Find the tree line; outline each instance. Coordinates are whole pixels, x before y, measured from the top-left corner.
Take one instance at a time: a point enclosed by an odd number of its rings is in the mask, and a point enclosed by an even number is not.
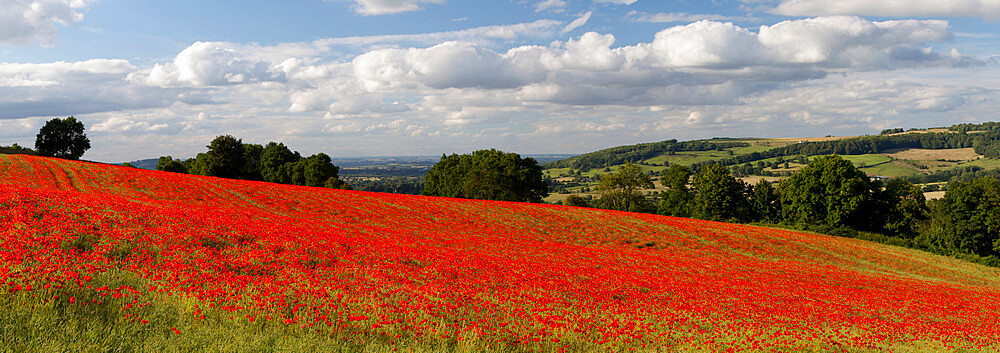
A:
[[[331,158],[322,152],[304,158],[298,151],[292,151],[282,143],[270,142],[265,145],[244,143],[231,135],[221,135],[211,141],[206,152],[200,153],[194,158],[184,160],[176,159],[170,156],[160,156],[155,170],[226,178],[262,181],[285,184],[344,189],[351,187],[339,178],[339,168],[332,164]]]
[[[934,149],[974,148],[977,144],[985,146],[1000,138],[1000,131],[979,133],[951,133],[947,132],[933,133],[917,133],[898,135],[865,136],[838,140],[802,142],[774,148],[765,151],[748,153],[718,160],[693,164],[691,168],[696,171],[705,165],[718,164],[729,166],[773,158],[802,155],[810,156],[815,155],[828,155],[832,154],[843,155],[875,154],[887,150],[909,148]]]
[[[774,184],[765,180],[750,185],[734,177],[727,168],[719,164],[706,164],[697,173],[682,165],[673,165],[660,174],[660,180],[666,190],[650,197],[641,189],[653,187],[649,176],[634,164],[627,164],[614,173],[602,175],[597,188],[600,199],[588,200],[573,194],[563,203],[567,205],[593,207],[737,223],[754,223],[775,225],[842,236],[852,236],[952,255],[995,266],[1000,266],[1000,183],[995,177],[980,177],[967,181],[956,181],[950,184],[944,198],[928,202],[919,187],[904,179],[880,180],[870,178],[848,161],[833,154],[817,158],[785,180]]]
[[[623,164],[627,162],[637,162],[665,154],[672,155],[678,152],[724,150],[729,148],[744,147],[750,146],[745,142],[735,142],[729,141],[713,142],[706,140],[689,141],[679,142],[675,139],[658,142],[615,147],[597,151],[578,156],[556,161],[546,164],[546,169],[567,168],[587,170],[608,167]]]

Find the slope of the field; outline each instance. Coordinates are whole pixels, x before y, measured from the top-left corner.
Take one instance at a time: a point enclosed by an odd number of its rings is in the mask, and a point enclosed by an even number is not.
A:
[[[463,351],[724,350],[887,350],[934,351],[954,348],[987,351],[1000,350],[1000,274],[998,270],[912,250],[842,238],[739,225],[580,208],[358,192],[237,181],[35,157],[0,155],[0,288],[0,338],[6,351],[61,351],[92,347],[110,351],[291,351],[389,351],[400,349]]]

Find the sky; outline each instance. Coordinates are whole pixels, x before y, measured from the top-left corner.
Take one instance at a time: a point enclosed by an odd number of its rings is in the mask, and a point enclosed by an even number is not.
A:
[[[185,159],[203,151],[214,136],[230,134],[251,143],[281,142],[305,154],[323,152],[335,157],[440,155],[492,148],[524,154],[583,153],[613,146],[676,139],[684,140],[713,137],[787,137],[876,134],[883,128],[945,126],[961,122],[997,121],[1000,81],[1000,0],[682,0],[298,0],[294,1],[0,0],[0,145],[33,146],[36,132],[48,119],[74,116],[85,123],[92,146],[83,159],[117,163],[168,155]]]

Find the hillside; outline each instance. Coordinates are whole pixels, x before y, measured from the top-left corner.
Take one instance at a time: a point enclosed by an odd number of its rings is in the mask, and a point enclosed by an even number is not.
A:
[[[97,346],[110,351],[392,351],[398,349],[457,351],[616,351],[649,350],[720,351],[724,350],[839,351],[995,351],[1000,349],[1000,270],[917,251],[844,238],[741,225],[573,207],[358,192],[221,179],[28,156],[0,155],[0,286],[0,340],[11,351],[65,351]]]
[[[1000,133],[997,123],[955,125],[948,128],[916,129],[904,132],[870,136],[806,138],[720,138],[679,142],[675,140],[613,147],[545,164],[545,173],[554,192],[545,201],[558,202],[574,193],[597,196],[593,190],[599,175],[615,171],[627,162],[635,163],[648,173],[657,174],[675,163],[697,169],[708,163],[718,163],[730,168],[732,174],[751,184],[761,179],[780,181],[805,166],[807,161],[823,155],[837,154],[854,163],[856,167],[872,177],[887,178],[906,178],[930,191],[935,191],[952,178],[966,172],[1000,171],[1000,161],[996,154]],[[647,194],[663,190],[658,183],[656,188],[646,190]],[[933,192],[926,194],[932,198],[941,195]]]

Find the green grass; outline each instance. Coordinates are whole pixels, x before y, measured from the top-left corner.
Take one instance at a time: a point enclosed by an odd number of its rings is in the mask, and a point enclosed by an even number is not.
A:
[[[861,168],[859,169],[869,175],[877,175],[889,177],[900,177],[921,174],[919,171],[909,168],[890,163],[886,163],[871,167]]]

